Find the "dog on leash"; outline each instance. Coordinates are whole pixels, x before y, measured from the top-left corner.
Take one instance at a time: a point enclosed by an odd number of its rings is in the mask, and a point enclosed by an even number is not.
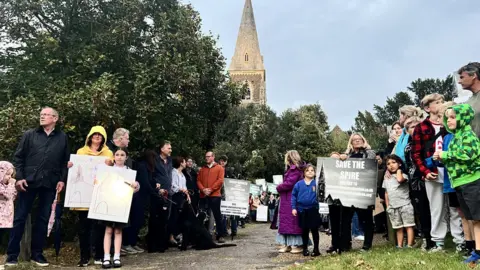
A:
[[[198,213],[195,213],[193,208],[189,201],[190,200],[185,200],[183,204],[180,208],[180,230],[183,236],[183,239],[179,249],[183,251],[187,250],[188,245],[191,244],[193,249],[200,250],[207,250],[216,248],[231,247],[237,246],[235,244],[217,244],[213,241],[212,237],[208,231],[204,226],[205,222],[208,218],[207,214],[203,211],[199,211]]]

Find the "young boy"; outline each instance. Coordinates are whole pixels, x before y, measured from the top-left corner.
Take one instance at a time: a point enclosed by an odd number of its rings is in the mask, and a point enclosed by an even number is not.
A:
[[[453,133],[453,138],[450,142],[448,151],[437,150],[433,156],[434,160],[440,160],[445,164],[449,174],[453,188],[455,188],[460,207],[466,219],[473,221],[473,225],[475,233],[475,251],[463,262],[467,263],[476,262],[480,259],[480,198],[480,161],[480,142],[476,135],[471,128],[470,123],[474,117],[475,113],[470,105],[466,104],[460,104],[447,109],[443,118],[449,132]]]
[[[411,154],[413,161],[416,167],[420,172],[425,183],[425,188],[429,203],[431,215],[431,239],[435,242],[435,246],[429,250],[432,252],[444,251],[444,241],[448,228],[447,223],[445,219],[446,213],[444,205],[445,199],[443,191],[444,168],[437,167],[429,169],[424,162],[425,159],[431,157],[435,151],[442,149],[443,140],[443,136],[446,132],[441,121],[441,115],[439,115],[439,110],[444,101],[444,97],[438,93],[434,93],[424,97],[421,102],[423,108],[429,115],[426,119],[416,126],[413,133]]]
[[[448,172],[445,170],[444,166],[441,162],[435,161],[431,158],[425,159],[425,163],[429,169],[440,168],[444,168],[443,181],[443,192],[445,196],[444,198],[447,202],[449,215],[449,220],[446,221],[450,223],[450,230],[453,237],[453,241],[457,246],[457,253],[462,252],[465,247],[465,239],[463,234],[463,230],[461,226],[462,222],[459,211],[458,212],[459,205],[457,197],[454,189],[452,189]],[[447,151],[449,147],[449,144],[453,136],[451,133],[445,133],[443,137],[442,151]],[[439,114],[444,115],[446,109],[456,104],[451,101],[450,102],[446,102],[440,106],[439,110]],[[465,223],[463,223],[465,231],[469,233],[468,227],[469,226],[465,227]],[[445,122],[444,124],[444,128],[448,129]],[[471,242],[469,242],[468,249],[471,245]]]

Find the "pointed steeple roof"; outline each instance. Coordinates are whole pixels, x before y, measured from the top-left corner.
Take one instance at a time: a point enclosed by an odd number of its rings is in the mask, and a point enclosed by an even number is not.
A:
[[[260,48],[258,38],[255,21],[253,9],[251,0],[246,0],[245,3],[237,40],[235,52],[231,62],[229,70],[243,70],[247,71],[258,70],[264,70],[263,58],[260,52]]]

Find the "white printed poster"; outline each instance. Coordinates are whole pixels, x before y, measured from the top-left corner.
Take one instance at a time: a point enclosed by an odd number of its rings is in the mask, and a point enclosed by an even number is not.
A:
[[[88,215],[89,220],[90,219],[102,220],[116,222],[127,223],[129,217],[131,204],[134,190],[130,185],[135,181],[136,175],[136,171],[107,166],[101,166],[98,171],[95,183]]]
[[[273,175],[273,183],[277,185],[279,185],[283,183],[283,175]]]
[[[221,214],[229,216],[237,216],[244,217],[248,215],[249,206],[249,202],[250,182],[243,180],[239,180],[235,179],[225,178],[224,183],[226,200],[221,202]]]
[[[268,207],[263,205],[261,205],[257,207],[256,217],[256,221],[265,222],[269,221],[268,220]]]
[[[266,180],[264,179],[257,179],[256,181],[255,179],[255,184],[260,186],[262,187],[262,191],[266,191],[267,187],[266,184]]]
[[[232,216],[246,217],[248,214],[249,204],[244,202],[232,201],[221,201],[221,212],[223,215]]]
[[[106,157],[102,157],[82,155],[77,155],[71,154],[70,161],[74,164],[68,171],[68,176],[66,186],[66,191],[64,205],[66,207],[88,208],[90,206],[94,184],[99,165],[104,165],[105,163]]]

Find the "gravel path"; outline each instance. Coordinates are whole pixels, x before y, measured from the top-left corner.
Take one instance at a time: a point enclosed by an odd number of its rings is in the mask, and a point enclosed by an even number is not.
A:
[[[296,264],[304,263],[308,259],[299,254],[278,254],[275,239],[276,231],[269,229],[269,224],[260,223],[256,224],[250,224],[244,229],[239,229],[238,235],[233,242],[238,245],[234,247],[223,248],[204,251],[189,250],[185,252],[181,252],[177,249],[171,248],[165,253],[131,255],[121,259],[124,265],[123,269],[213,269],[217,270],[224,269],[276,269],[287,268]],[[61,265],[55,262],[55,258],[47,257],[51,264],[51,268],[72,269],[80,269],[70,263]],[[322,233],[320,235],[320,249],[323,255],[330,244],[330,237]],[[385,242],[381,239],[381,235],[375,235],[374,243]],[[357,249],[361,247],[361,242],[354,241],[353,247]],[[91,266],[85,269],[99,269],[99,266]],[[24,269],[24,267],[18,267]]]

